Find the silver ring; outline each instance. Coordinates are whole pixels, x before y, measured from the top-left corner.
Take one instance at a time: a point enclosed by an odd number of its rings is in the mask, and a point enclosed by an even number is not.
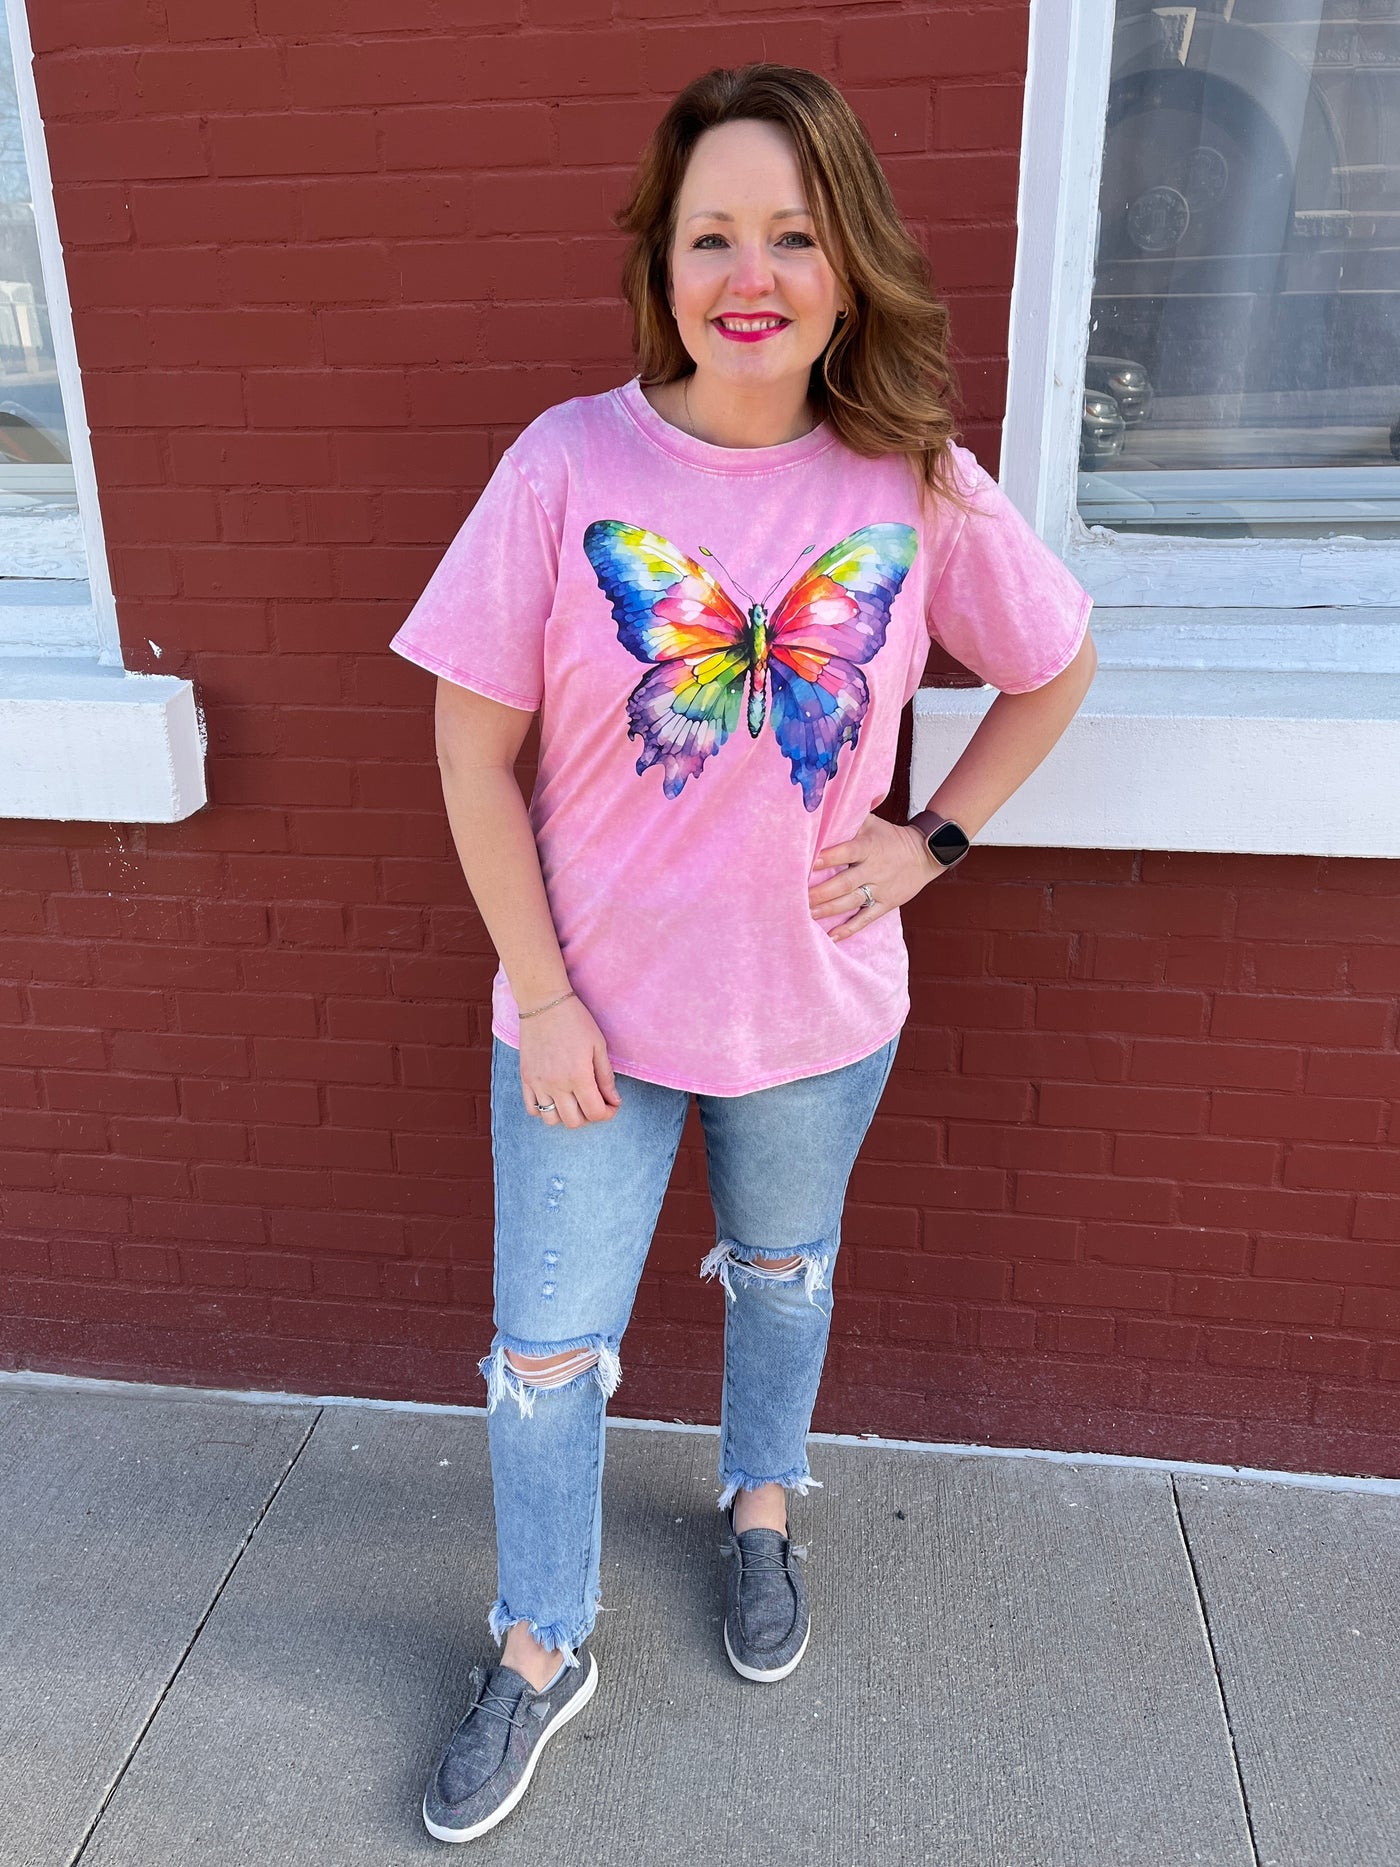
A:
[[[859,884],[858,891],[864,896],[864,905],[869,908],[875,904],[873,890],[869,884]]]
[[[553,1101],[543,1103],[536,1101],[535,1106],[536,1112],[541,1114],[555,1111],[556,1106]]]

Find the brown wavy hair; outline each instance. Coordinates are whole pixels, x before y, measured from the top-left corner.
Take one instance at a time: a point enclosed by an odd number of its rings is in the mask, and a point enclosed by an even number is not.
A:
[[[921,488],[962,506],[947,445],[959,434],[948,405],[958,398],[957,376],[948,354],[950,313],[934,292],[928,261],[905,227],[863,125],[834,84],[810,70],[761,61],[734,69],[716,68],[690,82],[671,103],[642,156],[630,198],[614,220],[632,239],[621,280],[634,320],[634,347],[641,379],[650,385],[676,381],[694,369],[668,305],[668,272],[680,186],[693,149],[705,131],[736,120],[775,123],[790,134],[821,243],[843,286],[850,306],[812,369],[808,396],[847,446],[866,458],[900,453],[909,459]]]

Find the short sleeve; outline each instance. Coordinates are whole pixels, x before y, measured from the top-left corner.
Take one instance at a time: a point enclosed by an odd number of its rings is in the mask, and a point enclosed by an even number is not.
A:
[[[927,620],[930,635],[961,664],[1004,693],[1028,692],[1043,685],[1070,664],[1083,640],[1093,602],[1088,593],[1037,534],[991,476],[967,452],[960,450],[960,489],[972,507],[963,522],[930,599]]]
[[[558,568],[558,540],[540,497],[507,452],[450,545],[413,608],[389,644],[392,650],[430,671],[509,706],[534,712],[542,703],[544,631],[554,601]]]

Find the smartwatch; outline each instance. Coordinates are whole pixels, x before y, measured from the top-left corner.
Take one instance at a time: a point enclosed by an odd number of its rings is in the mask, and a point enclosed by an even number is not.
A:
[[[944,868],[952,867],[967,854],[970,846],[970,838],[960,826],[930,808],[913,815],[908,821],[917,829],[924,840],[931,856]]]

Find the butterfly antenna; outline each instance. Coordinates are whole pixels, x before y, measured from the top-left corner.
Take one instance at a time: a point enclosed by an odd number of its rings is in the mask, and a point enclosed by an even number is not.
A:
[[[775,589],[788,577],[799,562],[815,548],[812,544],[802,549],[787,569],[773,583],[760,601],[765,605]]]
[[[729,580],[751,605],[754,600],[750,594],[733,574],[728,572],[727,568],[712,551],[702,545],[697,548],[701,554],[713,560],[724,573]]]

